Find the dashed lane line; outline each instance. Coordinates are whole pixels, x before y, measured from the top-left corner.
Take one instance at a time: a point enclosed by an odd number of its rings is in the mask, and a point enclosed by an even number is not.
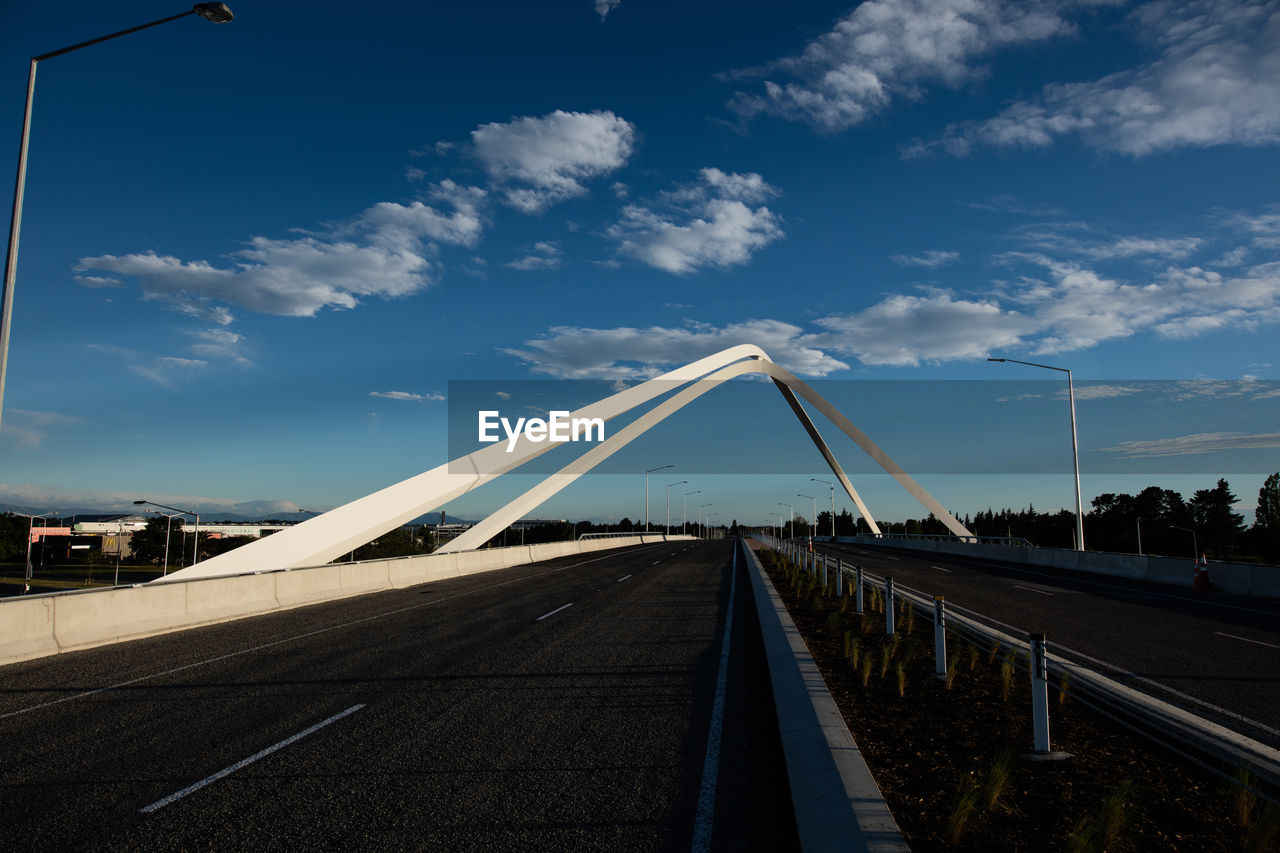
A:
[[[572,603],[568,603],[539,617],[535,621],[540,622],[574,605]]]

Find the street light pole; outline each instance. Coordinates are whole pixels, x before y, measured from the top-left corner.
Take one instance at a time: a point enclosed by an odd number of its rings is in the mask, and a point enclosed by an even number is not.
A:
[[[193,14],[215,23],[228,23],[235,17],[224,3],[198,3],[189,11],[167,17],[57,50],[31,57],[30,63],[14,198],[4,276],[3,294],[0,298],[0,415],[2,417],[18,252],[25,186],[30,132],[37,66],[39,62],[125,35],[185,17]]]
[[[193,535],[195,542],[193,546],[193,567],[198,561],[198,537],[199,517],[198,513],[160,504],[149,500],[142,499],[133,501],[134,505],[150,505],[166,509],[185,515],[192,515],[195,520]]]
[[[13,514],[28,517],[29,521],[29,528],[26,547],[26,557],[24,586],[23,595],[29,592],[33,574],[33,570],[31,558],[31,548],[32,538],[34,534],[34,522],[35,518],[46,518],[56,512],[51,511],[38,515],[34,515],[13,511]]]
[[[703,519],[702,510],[713,505],[711,502],[698,507],[699,513],[699,537],[702,538],[704,530],[703,525]]]
[[[682,526],[682,534],[687,534],[687,496],[694,494],[698,494],[702,492],[702,490],[695,490],[684,494],[684,506]]]
[[[783,502],[779,502],[779,505],[789,508],[790,514],[790,534],[787,538],[789,539],[794,538],[794,506]]]
[[[649,533],[649,502],[648,475],[653,472],[670,468],[675,466],[670,464],[646,470],[644,474],[645,496],[645,525],[644,532]]]
[[[1078,457],[1078,443],[1072,372],[1069,369],[1005,358],[988,358],[988,362],[1013,363],[1053,370],[1066,373],[1068,382],[1073,459],[1076,509],[1076,520],[1075,543],[1077,551],[1085,551],[1081,490]]]
[[[808,496],[797,494],[798,497],[807,498],[811,499],[813,506],[813,519],[810,528],[810,549],[812,549],[813,533],[816,532],[816,497]]]
[[[836,522],[834,496],[834,483],[816,478],[811,478],[811,481],[826,484],[830,487],[832,543],[834,544],[836,537]]]
[[[670,536],[670,488],[673,486],[688,483],[687,479],[686,481],[680,481],[666,485],[666,516],[667,514],[665,534]]]
[[[1198,547],[1197,535],[1195,530],[1177,526],[1170,526],[1170,529],[1176,529],[1191,533],[1193,538],[1193,560],[1198,561],[1200,553]]]

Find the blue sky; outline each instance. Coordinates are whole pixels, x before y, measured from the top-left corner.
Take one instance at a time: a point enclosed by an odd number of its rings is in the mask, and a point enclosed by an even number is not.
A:
[[[38,81],[0,457],[0,503],[117,505],[138,496],[220,510],[331,507],[446,461],[449,381],[572,378],[631,383],[736,343],[755,343],[803,378],[830,380],[1054,379],[1054,374],[984,360],[994,355],[1071,367],[1079,381],[1124,388],[1139,380],[1236,382],[1188,417],[1120,407],[1103,421],[1099,401],[1081,401],[1081,445],[1098,452],[1127,442],[1161,442],[1173,464],[1159,484],[1189,493],[1227,475],[1248,509],[1264,476],[1280,467],[1274,402],[1280,293],[1280,14],[1277,2],[814,2],[789,10],[740,3],[577,0],[556,4],[307,4],[230,3],[238,20],[220,27],[192,17],[41,63]],[[152,1],[90,5],[52,0],[11,10],[2,32],[0,162],[15,162],[28,57],[182,10]],[[1071,478],[1039,472],[1002,477],[961,472],[921,478],[943,503],[962,512],[993,506],[1068,506]],[[822,471],[815,453],[811,471],[693,481],[724,516],[756,521]],[[643,511],[640,477],[593,477],[554,499],[539,515],[612,519]],[[845,410],[913,471],[912,449],[936,443],[944,412],[915,407],[896,419]],[[890,520],[920,513],[896,487],[868,474],[864,493],[874,513]],[[1085,494],[1141,489],[1156,477],[1103,471],[1086,476]],[[763,459],[804,434],[771,418],[751,453]],[[449,513],[476,517],[519,487],[513,482],[460,500]],[[635,450],[637,469],[666,463],[658,440]],[[1045,458],[1064,451],[1063,425],[1041,439]],[[749,420],[756,407],[727,400],[715,413]],[[1009,436],[979,430],[966,440],[998,446]],[[995,405],[977,421],[1008,417]]]

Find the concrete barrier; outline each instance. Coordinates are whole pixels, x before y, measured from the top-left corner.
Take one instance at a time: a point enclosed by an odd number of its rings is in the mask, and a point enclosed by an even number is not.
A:
[[[946,540],[880,538],[864,536],[836,537],[838,542],[931,552],[963,557],[974,557],[1079,572],[1085,572],[1194,588],[1194,562],[1189,558],[1181,558],[1100,552],[970,543]],[[1280,566],[1224,562],[1209,562],[1207,571],[1215,589],[1236,594],[1263,597],[1280,597]]]
[[[47,594],[0,600],[0,665],[57,653],[158,634],[347,597],[572,555],[673,539],[689,540],[694,537],[652,535],[566,542],[384,560],[329,564],[315,567],[183,581],[154,582],[138,586]]]

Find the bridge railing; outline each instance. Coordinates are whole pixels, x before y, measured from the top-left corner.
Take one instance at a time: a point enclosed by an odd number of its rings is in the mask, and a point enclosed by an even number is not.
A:
[[[1236,771],[1243,769],[1273,786],[1280,785],[1280,751],[1272,745],[1280,742],[1279,730],[1066,647],[1054,645],[1051,653],[1043,651],[1047,677],[1060,687],[1069,682],[1072,699],[1238,786]],[[936,613],[936,597],[851,563],[809,550],[807,544],[759,534],[756,538],[808,571],[836,575],[838,595],[849,585],[859,602],[857,582],[884,595],[888,614],[893,601],[908,601],[922,613]],[[1043,639],[994,618],[947,602],[943,614],[943,633],[988,650],[999,648],[1011,651],[1016,668],[1031,674],[1032,636]],[[1253,791],[1270,800],[1266,792]]]

